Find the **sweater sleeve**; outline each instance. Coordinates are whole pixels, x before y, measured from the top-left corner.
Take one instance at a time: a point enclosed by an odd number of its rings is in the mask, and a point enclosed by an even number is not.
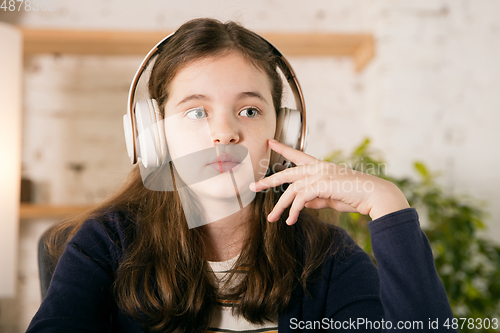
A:
[[[448,318],[450,326],[453,315],[442,283],[437,273],[431,249],[427,238],[420,228],[417,211],[413,208],[408,208],[382,216],[368,224],[372,240],[372,247],[378,266],[378,272],[366,253],[354,244],[347,253],[336,260],[328,286],[327,306],[325,314],[330,320],[327,331],[335,331],[340,328],[344,331],[369,332],[458,332],[443,326]],[[347,237],[348,249],[351,239]]]
[[[415,330],[419,332],[428,331],[448,331],[444,325],[447,319],[450,325],[453,315],[445,290],[436,270],[432,253],[427,237],[420,228],[417,211],[413,208],[407,208],[381,217],[369,223],[368,227],[371,234],[373,251],[378,264],[380,280],[380,295],[385,314],[385,319],[395,324],[399,321],[423,322],[423,327]],[[430,323],[437,326],[428,327]]]
[[[90,332],[105,332],[110,329],[111,317],[116,308],[112,297],[111,288],[114,277],[114,272],[119,255],[114,242],[100,221],[88,220],[80,228],[74,236],[67,244],[65,250],[59,260],[46,295],[38,311],[33,318],[27,332],[49,332],[53,333]]]

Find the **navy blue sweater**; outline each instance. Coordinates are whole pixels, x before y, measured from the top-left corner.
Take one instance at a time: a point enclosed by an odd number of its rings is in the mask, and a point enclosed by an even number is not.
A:
[[[368,224],[372,240],[372,245],[378,266],[378,270],[369,257],[342,229],[333,226],[329,227],[338,242],[344,242],[345,246],[324,262],[323,278],[311,281],[308,286],[309,298],[298,285],[293,292],[288,311],[279,316],[279,332],[311,332],[342,331],[371,332],[394,331],[437,332],[448,331],[444,324],[453,317],[444,288],[437,274],[428,240],[420,228],[417,211],[413,208],[408,208],[382,216]],[[124,233],[127,223],[125,215],[117,212],[108,215],[104,223],[93,220],[86,221],[68,244],[58,263],[48,291],[27,332],[107,332],[111,328],[113,332],[142,333],[139,323],[119,310],[111,294],[114,273],[127,246]]]

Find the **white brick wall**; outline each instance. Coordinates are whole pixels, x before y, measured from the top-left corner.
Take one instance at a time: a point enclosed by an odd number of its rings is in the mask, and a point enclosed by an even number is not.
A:
[[[495,204],[500,198],[500,176],[493,169],[499,160],[495,146],[500,140],[496,127],[500,122],[498,110],[500,106],[500,67],[497,62],[500,57],[500,24],[496,16],[500,8],[500,3],[495,1],[404,1],[395,6],[393,1],[381,2],[377,16],[379,20],[374,28],[377,39],[378,56],[367,72],[367,86],[369,90],[367,103],[368,117],[372,125],[367,131],[388,158],[390,171],[401,175],[410,173],[411,161],[419,159],[427,163],[432,170],[444,170],[441,183],[455,193],[468,194],[489,202],[491,238],[497,239],[500,234],[500,225],[495,218],[500,212],[500,208]]]
[[[126,153],[121,122],[122,115],[126,113],[126,104],[129,82],[141,60],[137,57],[127,57],[55,56],[46,55],[25,58],[25,98],[23,173],[38,184],[42,184],[43,191],[36,191],[37,200],[59,204],[70,203],[74,204],[95,202],[103,198],[112,188],[116,188],[125,174],[130,170],[130,163]]]
[[[366,136],[371,136],[376,148],[384,152],[392,175],[412,175],[412,161],[422,160],[433,170],[443,170],[442,184],[455,193],[469,194],[489,202],[491,238],[500,237],[500,225],[494,218],[500,214],[500,206],[494,204],[500,200],[500,177],[494,168],[500,161],[495,146],[499,141],[500,109],[500,20],[496,17],[500,11],[500,2],[493,0],[413,0],[395,1],[385,0],[233,1],[97,1],[55,0],[55,12],[38,12],[0,13],[0,19],[23,26],[62,29],[172,30],[188,19],[203,16],[236,20],[257,31],[372,32],[376,38],[377,56],[361,74],[355,73],[351,61],[343,58],[289,58],[302,84],[307,104],[310,141],[307,152],[320,158],[335,149],[351,150]],[[37,184],[37,200],[55,203],[78,203],[97,202],[116,188],[130,167],[122,138],[121,117],[125,110],[128,85],[141,57],[126,57],[46,56],[26,58],[23,172]],[[51,221],[24,221],[21,227],[19,298],[0,301],[0,333],[23,332],[40,301],[36,265],[36,241]]]

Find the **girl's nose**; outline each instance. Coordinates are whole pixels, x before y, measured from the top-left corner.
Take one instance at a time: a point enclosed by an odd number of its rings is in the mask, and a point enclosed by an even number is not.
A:
[[[232,119],[231,116],[221,116],[216,119],[210,124],[210,128],[214,142],[221,144],[237,143],[240,140],[238,127],[235,120]]]

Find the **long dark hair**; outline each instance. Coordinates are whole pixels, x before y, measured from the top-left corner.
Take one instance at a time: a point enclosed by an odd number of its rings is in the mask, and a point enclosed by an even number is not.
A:
[[[138,165],[132,171],[126,184],[110,198],[89,212],[54,227],[49,234],[47,244],[54,258],[58,258],[62,250],[61,244],[70,239],[79,227],[90,217],[98,219],[109,209],[125,211],[134,224],[130,243],[118,268],[113,290],[117,303],[121,310],[139,320],[147,330],[155,332],[200,332],[205,330],[210,322],[212,310],[216,303],[217,290],[213,274],[207,261],[204,240],[200,228],[188,229],[178,191],[164,192],[148,190],[144,187]],[[250,230],[236,265],[249,267],[246,276],[227,296],[238,302],[233,311],[253,323],[259,323],[276,317],[287,309],[293,289],[298,285],[306,290],[306,282],[313,278],[332,247],[332,235],[324,224],[313,214],[300,213],[298,222],[293,226],[286,225],[283,218],[274,223],[269,223],[266,218],[283,192],[283,187],[258,193],[253,203],[253,216],[249,222]],[[223,23],[213,19],[196,19],[183,24],[163,47],[154,65],[149,83],[149,92],[163,110],[169,95],[169,83],[182,68],[199,59],[216,56],[232,51],[239,52],[254,65],[268,75],[271,83],[273,101],[276,112],[280,108],[283,88],[281,79],[276,69],[276,57],[269,45],[254,33],[233,22]],[[298,234],[302,238],[300,249],[296,247]],[[288,217],[288,209],[281,216]]]

